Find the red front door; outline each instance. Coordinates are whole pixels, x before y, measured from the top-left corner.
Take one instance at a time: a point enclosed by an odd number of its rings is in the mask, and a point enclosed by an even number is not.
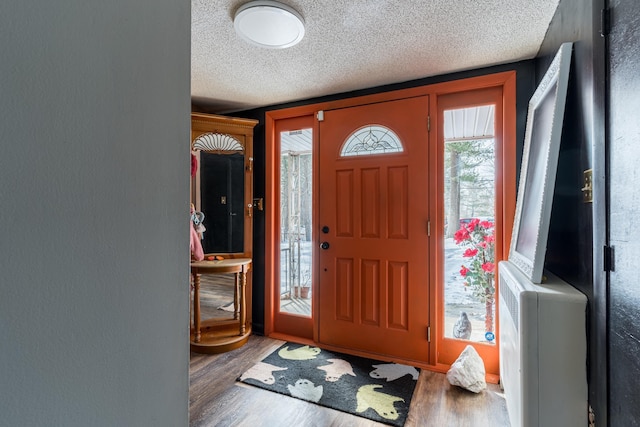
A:
[[[410,360],[428,361],[427,326],[429,322],[428,166],[428,96],[411,98],[327,111],[319,125],[319,238],[321,245],[319,252],[319,341],[324,344]]]

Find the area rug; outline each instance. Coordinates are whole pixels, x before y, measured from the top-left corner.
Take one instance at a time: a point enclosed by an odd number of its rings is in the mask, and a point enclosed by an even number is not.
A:
[[[378,361],[329,351],[314,347],[291,343],[286,343],[242,375],[238,380],[248,384],[304,400],[393,426],[403,426],[407,417],[411,400],[419,374],[419,369],[411,366]]]

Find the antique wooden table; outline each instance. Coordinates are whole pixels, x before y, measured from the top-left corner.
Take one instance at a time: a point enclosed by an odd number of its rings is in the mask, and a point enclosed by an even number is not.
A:
[[[191,273],[194,279],[193,302],[193,328],[191,334],[191,351],[203,353],[218,353],[231,350],[241,346],[247,341],[251,331],[247,324],[247,313],[246,294],[247,274],[251,265],[251,258],[230,258],[232,259],[195,261],[191,262]],[[229,273],[235,274],[234,300],[234,322],[216,322],[210,319],[206,326],[201,322],[200,303],[200,275],[205,274],[227,274]],[[207,330],[206,334],[201,331],[204,325]],[[230,326],[238,329],[230,331]]]

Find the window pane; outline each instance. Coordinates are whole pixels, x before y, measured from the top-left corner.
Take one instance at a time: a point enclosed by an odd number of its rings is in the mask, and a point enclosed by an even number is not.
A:
[[[380,154],[402,152],[403,148],[402,144],[396,134],[390,129],[380,125],[369,125],[361,128],[357,130],[348,137],[341,149],[340,157]]]
[[[444,179],[445,183],[444,206],[445,211],[444,268],[445,327],[444,336],[448,338],[465,339],[477,342],[494,342],[495,336],[495,259],[494,250],[495,230],[494,226],[495,198],[495,142],[492,136],[486,137],[470,135],[459,139],[445,140],[444,155]],[[445,121],[456,114],[445,114]],[[445,123],[445,127],[454,126],[456,124]]]
[[[280,257],[281,261],[280,276],[280,311],[311,316],[312,250],[311,231],[312,217],[312,130],[307,128],[302,130],[282,132],[280,136],[281,160],[280,170],[281,174],[280,193],[281,198],[280,209]]]

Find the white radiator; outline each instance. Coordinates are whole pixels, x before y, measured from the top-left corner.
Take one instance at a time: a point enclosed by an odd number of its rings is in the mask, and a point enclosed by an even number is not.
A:
[[[499,265],[500,323],[500,375],[512,427],[556,427],[587,426],[588,409],[586,351],[586,297],[567,283],[550,274],[546,274],[547,280],[541,285],[534,284],[525,277],[515,265],[503,260]]]

